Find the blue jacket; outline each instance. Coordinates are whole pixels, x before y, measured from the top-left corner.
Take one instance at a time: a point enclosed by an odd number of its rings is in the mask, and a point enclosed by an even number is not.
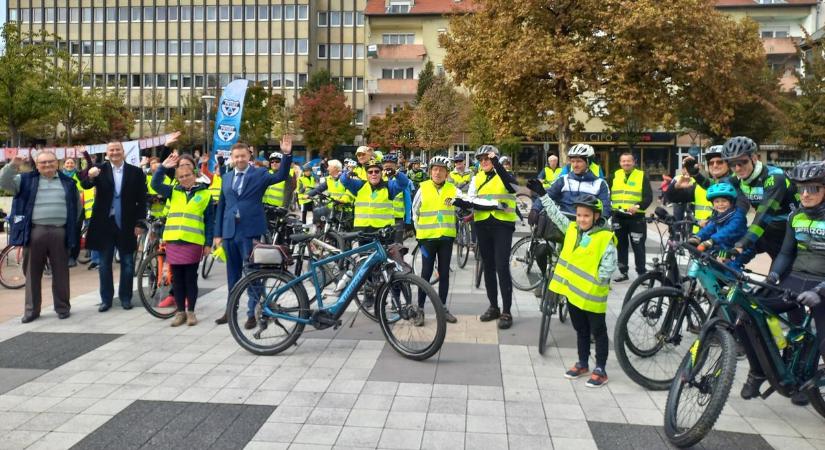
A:
[[[547,193],[552,200],[558,204],[562,212],[569,215],[575,215],[575,210],[573,203],[583,194],[588,194],[597,197],[603,203],[603,211],[601,215],[603,217],[609,218],[612,213],[609,186],[605,180],[596,176],[589,170],[581,175],[577,175],[571,172],[566,175],[558,177],[548,189]]]
[[[278,172],[271,174],[268,169],[255,167],[250,164],[245,175],[240,196],[232,189],[235,173],[234,169],[222,175],[222,186],[216,212],[214,234],[225,239],[234,238],[257,238],[267,232],[267,224],[264,213],[263,202],[263,195],[268,186],[286,180],[291,163],[292,155],[285,155]]]
[[[10,235],[9,239],[11,245],[28,246],[31,233],[33,211],[39,182],[40,174],[36,171],[20,174],[19,192],[13,197],[12,210],[10,217]],[[67,248],[76,248],[79,244],[77,240],[78,210],[79,196],[75,180],[59,172],[57,173],[66,194],[67,220],[65,227],[65,243]]]
[[[712,239],[715,248],[722,250],[728,250],[732,248],[736,242],[746,234],[747,230],[747,220],[745,212],[735,207],[720,215],[715,210],[708,222],[696,235],[701,241]]]
[[[408,177],[403,173],[397,172],[396,177],[386,182],[389,193],[389,198],[392,199],[402,192],[408,192],[411,188],[411,183]],[[355,196],[357,197],[359,191],[366,182],[358,178],[351,178],[348,172],[343,172],[340,178],[341,183]],[[409,210],[410,208],[405,197],[405,210]],[[405,212],[405,217],[409,215],[409,211]]]

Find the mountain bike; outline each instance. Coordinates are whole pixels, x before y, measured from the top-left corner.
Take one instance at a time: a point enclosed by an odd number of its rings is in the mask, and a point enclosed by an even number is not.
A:
[[[151,223],[149,232],[153,235],[148,239],[155,242],[147,255],[143,257],[141,263],[136,272],[137,276],[137,288],[139,297],[144,307],[152,316],[163,319],[171,318],[178,309],[172,298],[172,270],[165,253],[165,244],[156,237],[161,235],[165,220],[159,220]]]
[[[550,279],[552,278],[555,266],[558,261],[558,254],[554,246],[550,246],[547,258],[547,264],[546,269],[542,278],[541,286],[544,286],[540,302],[539,308],[542,314],[539,335],[539,343],[538,347],[540,355],[544,355],[549,334],[550,324],[553,315],[558,312],[560,322],[565,323],[568,313],[567,302],[567,298],[551,291],[548,287]]]
[[[794,302],[797,294],[773,285],[759,282],[719,262],[713,257],[688,244],[681,244],[697,262],[696,277],[706,286],[719,285],[719,280],[730,280],[717,290],[712,290],[710,320],[704,324],[698,336],[684,356],[670,387],[664,413],[664,430],[670,442],[679,447],[687,447],[697,444],[709,433],[725,405],[733,383],[736,367],[736,346],[733,332],[734,322],[743,327],[748,343],[752,345],[770,386],[761,396],[765,399],[775,391],[787,398],[799,392],[805,392],[815,410],[825,418],[825,364],[821,364],[817,344],[817,337],[811,326],[811,315],[807,314],[802,324],[796,325],[765,307],[763,301],[769,299]],[[786,334],[781,331],[780,322],[790,329]]]
[[[372,274],[379,276],[384,282],[377,293],[374,308],[383,334],[392,348],[404,357],[415,360],[424,360],[439,352],[446,333],[445,310],[438,295],[429,283],[412,273],[403,260],[403,247],[399,244],[389,244],[387,251],[381,243],[391,241],[393,228],[386,228],[377,232],[360,232],[359,240],[373,239],[369,243],[317,261],[310,262],[308,270],[298,277],[283,268],[291,263],[287,250],[280,250],[281,257],[265,266],[250,265],[251,272],[244,276],[230,293],[227,308],[230,331],[241,347],[256,355],[275,355],[294,345],[308,324],[319,330],[342,326],[341,318],[357,292]],[[351,281],[334,303],[325,306],[317,272],[319,267],[361,253],[367,254],[354,273]],[[314,306],[310,304],[303,281],[310,279],[315,291]],[[249,330],[244,327],[249,312],[255,320],[255,327]],[[425,306],[419,306],[417,291],[424,292]],[[244,300],[249,311],[241,311],[240,305]]]
[[[473,216],[472,211],[466,210],[457,210],[456,217],[458,223],[455,243],[457,250],[457,263],[458,267],[463,269],[466,265],[469,259],[470,250],[476,246],[472,234],[472,228]]]

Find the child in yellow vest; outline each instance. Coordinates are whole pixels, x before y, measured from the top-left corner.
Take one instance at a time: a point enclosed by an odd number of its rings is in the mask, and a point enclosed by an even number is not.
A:
[[[616,239],[611,229],[605,226],[605,220],[601,215],[603,208],[601,201],[594,196],[583,194],[574,201],[576,212],[575,222],[568,219],[548,196],[540,180],[534,179],[528,181],[528,188],[541,196],[540,200],[549,218],[562,230],[566,230],[563,246],[551,280],[548,287],[554,294],[566,297],[572,323],[577,335],[578,361],[564,376],[569,379],[577,379],[589,373],[590,336],[595,337],[596,365],[586,387],[603,387],[609,381],[605,370],[609,345],[606,323],[607,302],[610,278],[617,267]]]

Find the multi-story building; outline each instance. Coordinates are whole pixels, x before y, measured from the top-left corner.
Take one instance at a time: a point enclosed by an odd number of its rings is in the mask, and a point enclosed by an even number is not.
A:
[[[437,73],[443,72],[443,60],[446,52],[439,44],[439,36],[448,30],[449,15],[455,11],[466,11],[473,6],[471,0],[368,0],[366,6],[368,51],[367,56],[366,78],[368,97],[368,115],[383,115],[387,108],[395,109],[415,99],[419,74],[427,61],[432,61]]]
[[[326,66],[334,77],[340,77],[358,122],[363,121],[364,109],[363,64],[364,52],[364,0],[8,0],[7,20],[19,22],[23,30],[33,32],[43,29],[57,36],[60,45],[81,61],[91,75],[84,82],[86,87],[100,87],[124,92],[126,100],[138,119],[135,135],[148,135],[175,110],[186,106],[201,108],[187,99],[198,99],[205,93],[219,95],[220,88],[234,79],[245,79],[260,83],[294,102],[313,69]]]

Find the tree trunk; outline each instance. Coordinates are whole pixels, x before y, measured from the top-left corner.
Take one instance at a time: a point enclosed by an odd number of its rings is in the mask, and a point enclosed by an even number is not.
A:
[[[557,136],[560,166],[564,166],[568,163],[567,152],[570,142],[570,126],[569,119],[565,117],[560,117],[557,121]]]
[[[10,123],[9,126],[9,131],[11,147],[19,147],[20,139],[18,128],[16,125]]]

